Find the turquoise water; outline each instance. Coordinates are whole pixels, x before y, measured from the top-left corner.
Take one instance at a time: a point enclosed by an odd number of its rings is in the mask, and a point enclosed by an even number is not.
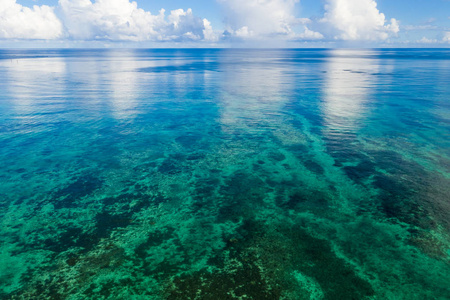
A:
[[[430,299],[450,299],[450,50],[389,50],[0,50],[0,299]]]

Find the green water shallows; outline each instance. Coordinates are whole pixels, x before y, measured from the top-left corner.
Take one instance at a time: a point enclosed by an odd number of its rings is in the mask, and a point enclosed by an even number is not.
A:
[[[0,51],[0,241],[0,299],[427,299],[450,299],[450,50],[388,50],[44,50]]]

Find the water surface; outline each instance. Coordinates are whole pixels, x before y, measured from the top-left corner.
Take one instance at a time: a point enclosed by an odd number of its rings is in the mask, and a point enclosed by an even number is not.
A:
[[[378,299],[450,299],[450,76],[450,50],[404,50],[0,50],[0,66],[0,299]]]

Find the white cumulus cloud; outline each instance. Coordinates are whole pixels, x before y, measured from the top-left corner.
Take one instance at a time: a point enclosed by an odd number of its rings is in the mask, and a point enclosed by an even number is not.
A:
[[[130,0],[59,0],[57,6],[36,5],[31,8],[19,4],[14,0],[0,0],[0,39],[60,39],[80,41],[154,41],[189,42],[193,41],[220,42],[220,36],[225,40],[247,40],[260,43],[286,41],[330,41],[341,40],[352,41],[367,40],[371,41],[384,40],[399,33],[399,22],[395,19],[387,20],[384,14],[378,10],[376,0],[324,0],[324,16],[315,19],[301,18],[295,13],[300,0],[216,0],[222,5],[225,18],[225,25],[222,36],[215,31],[208,20],[195,15],[191,9],[179,9],[166,12],[163,8],[158,12],[152,12],[139,8],[137,2]],[[447,42],[449,38],[446,34],[442,41]]]
[[[35,5],[31,8],[25,7],[17,3],[16,0],[0,0],[0,38],[6,39],[10,38],[17,39],[55,39],[61,37],[63,33],[63,27],[61,22],[55,14],[54,9],[46,5],[40,6]]]
[[[444,36],[442,40],[443,42],[450,43],[450,32],[446,32],[445,31]]]
[[[324,38],[324,37],[321,33],[313,31],[309,29],[305,26],[304,31],[304,32],[297,35],[297,38],[303,40],[320,40]]]
[[[204,20],[203,18],[203,25],[204,27],[203,32],[204,40],[214,42],[218,40],[218,36],[214,31],[212,27],[210,22],[205,18]]]
[[[427,44],[438,43],[438,40],[434,39],[430,39],[426,37],[422,37],[421,39],[416,41],[416,43],[423,44]]]
[[[191,9],[184,10],[182,9],[174,10],[167,14],[163,8],[156,15],[137,7],[137,2],[126,0],[59,0],[57,7],[50,7],[45,5],[29,8],[16,3],[16,0],[0,0],[0,38],[7,39],[56,39],[61,38],[74,40],[145,41],[213,41],[217,39],[217,35],[213,30],[210,23],[207,19],[202,19],[194,15]]]
[[[395,19],[391,19],[389,24],[384,14],[379,11],[375,0],[326,0],[324,17],[319,21],[328,26],[329,32],[333,39],[344,40],[386,40],[389,36],[396,35],[399,31],[399,22]]]
[[[219,0],[223,7],[225,15],[226,31],[229,35],[235,36],[241,38],[256,38],[273,37],[298,38],[303,37],[308,38],[312,37],[315,39],[320,38],[320,34],[312,32],[303,25],[311,21],[305,18],[298,18],[293,14],[295,6],[300,0],[248,0],[244,1],[240,0]],[[298,26],[303,28],[303,36],[295,33],[294,27]]]
[[[208,21],[195,16],[191,9],[186,10],[180,9],[171,11],[167,18],[164,9],[160,10],[158,14],[153,14],[138,7],[136,2],[127,0],[96,0],[92,2],[89,0],[59,0],[61,14],[69,36],[75,39],[89,40],[96,39],[140,41],[154,40],[165,41],[171,41],[184,39],[191,40],[201,40],[205,38],[205,32],[208,38],[212,38],[211,27]]]

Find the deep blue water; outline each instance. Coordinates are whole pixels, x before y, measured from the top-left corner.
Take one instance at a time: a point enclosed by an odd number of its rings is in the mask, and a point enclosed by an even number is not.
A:
[[[174,50],[0,50],[0,299],[398,299],[450,299],[450,50],[427,49],[343,50]]]

